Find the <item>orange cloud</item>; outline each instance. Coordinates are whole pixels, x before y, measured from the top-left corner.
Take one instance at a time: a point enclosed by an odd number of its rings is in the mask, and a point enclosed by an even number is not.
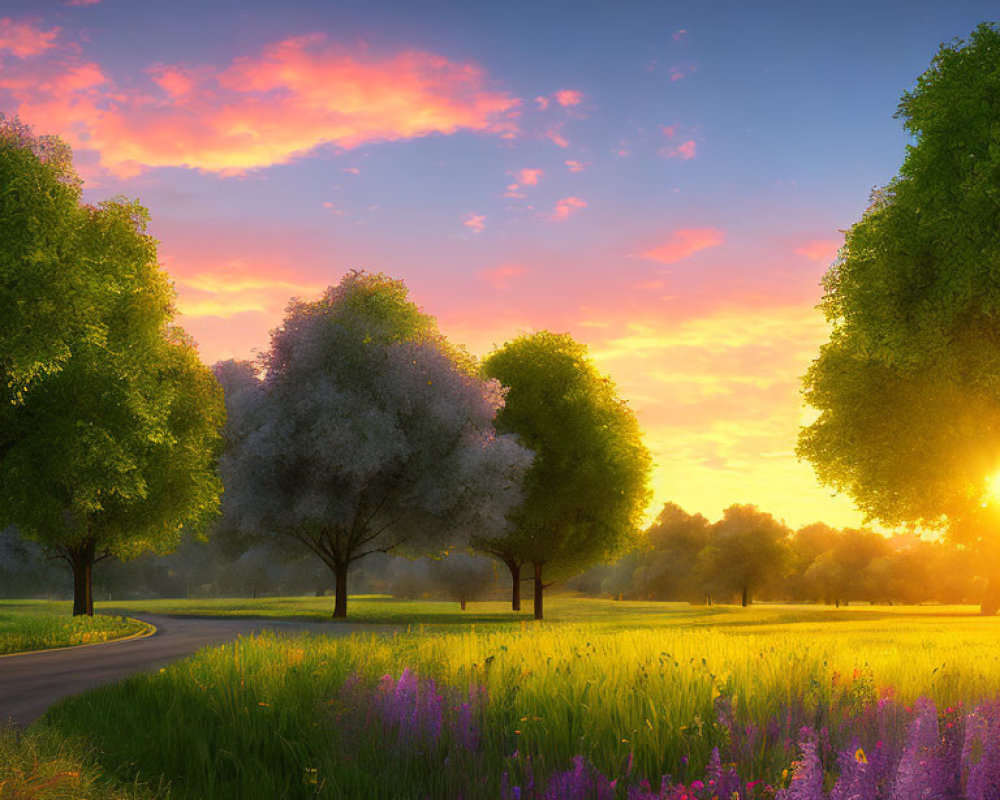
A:
[[[551,218],[556,221],[563,221],[569,218],[576,210],[587,207],[588,203],[577,197],[570,196],[559,200],[556,204],[553,212]]]
[[[179,68],[171,67],[160,67],[150,70],[151,78],[171,97],[177,98],[189,93],[195,86],[195,79],[185,71]]]
[[[667,242],[651,250],[642,253],[642,257],[666,264],[677,262],[701,250],[721,245],[725,242],[725,232],[716,228],[707,227],[705,228],[692,228],[680,229],[673,232]]]
[[[98,150],[102,166],[123,177],[154,167],[186,167],[229,174],[291,161],[328,144],[348,150],[371,142],[391,141],[466,130],[506,134],[516,130],[510,115],[520,101],[505,92],[490,89],[487,75],[474,64],[453,62],[432,53],[408,50],[389,57],[373,57],[361,48],[353,53],[329,43],[324,35],[318,34],[284,40],[265,48],[259,56],[238,58],[226,68],[206,67],[184,69],[167,65],[154,68],[150,76],[162,93],[118,89],[109,82],[97,92],[94,85],[70,86],[58,75],[78,68],[69,54],[62,63],[48,66],[42,74],[27,72],[0,74],[0,83],[19,103],[18,113],[41,129],[53,130],[65,136],[76,149]],[[46,47],[45,41],[17,37],[20,53]],[[11,36],[10,25],[0,33]]]
[[[795,249],[795,253],[803,256],[811,261],[830,263],[836,259],[839,249],[843,243],[841,240],[816,239],[807,242]]]
[[[486,215],[467,214],[463,219],[463,225],[477,234],[482,233],[485,228]]]
[[[517,178],[521,185],[537,186],[540,178],[544,173],[542,169],[528,169],[527,168],[519,171]]]
[[[273,265],[251,264],[236,259],[212,270],[189,275],[178,274],[174,270],[178,295],[178,312],[189,318],[213,317],[225,319],[252,312],[273,317],[279,315],[290,296],[308,296],[317,294],[323,286],[266,275]]]
[[[527,272],[526,267],[519,265],[505,265],[489,270],[483,270],[477,273],[477,277],[496,289],[501,290],[509,288],[510,283],[513,279],[523,275]]]
[[[54,47],[60,28],[54,28],[47,30],[35,26],[29,22],[21,22],[5,17],[0,20],[0,52],[7,51],[19,58],[25,58],[42,53]]]
[[[585,163],[575,160],[566,160],[565,163],[571,173],[575,173],[583,171],[587,165]]]
[[[553,95],[556,100],[561,106],[566,107],[579,105],[582,101],[583,96],[582,92],[575,90],[560,90]]]

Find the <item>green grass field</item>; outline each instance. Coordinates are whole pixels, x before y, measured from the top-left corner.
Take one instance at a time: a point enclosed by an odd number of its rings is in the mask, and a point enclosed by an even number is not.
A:
[[[70,605],[66,603],[47,603],[43,601],[6,601],[0,601],[0,655],[104,642],[137,634],[146,630],[147,626],[139,621],[120,616],[96,615],[92,618],[69,616]]]
[[[536,623],[503,610],[501,604],[472,604],[464,615],[456,604],[408,603],[377,598],[351,599],[354,619],[398,623],[384,633],[348,637],[249,638],[116,685],[61,702],[33,728],[34,734],[95,749],[96,769],[118,786],[170,784],[172,798],[501,798],[504,771],[513,781],[529,767],[540,775],[567,768],[579,754],[607,775],[621,775],[631,757],[635,776],[699,775],[714,746],[726,747],[728,734],[717,722],[719,698],[730,704],[741,725],[768,726],[789,708],[811,724],[835,726],[861,706],[890,693],[905,704],[926,695],[945,707],[1000,696],[1000,619],[979,617],[972,608],[940,607],[691,607],[679,604],[632,603],[553,597],[547,622]],[[436,682],[435,692],[458,703],[472,691],[481,732],[475,761],[445,735],[418,752],[387,750],[385,730],[370,727],[373,692],[383,674],[398,679],[404,669]],[[777,782],[796,755],[793,729],[782,740],[741,754],[739,766],[745,773]],[[246,614],[254,608],[246,601],[158,601],[128,606],[133,612]],[[325,619],[330,598],[259,600],[259,613]],[[468,784],[469,769],[482,777],[475,786]]]

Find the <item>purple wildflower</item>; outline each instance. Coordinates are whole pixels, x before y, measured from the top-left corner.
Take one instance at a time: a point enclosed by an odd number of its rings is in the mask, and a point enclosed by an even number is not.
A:
[[[961,755],[962,773],[965,800],[996,800],[1000,795],[1000,702],[994,702],[981,705],[969,714],[966,720],[964,741]]]
[[[949,781],[942,763],[937,712],[932,701],[922,698],[915,704],[915,715],[907,732],[906,741],[893,784],[891,794],[892,800],[942,800],[947,797],[946,788]]]
[[[823,789],[823,779],[824,775],[817,749],[817,741],[815,732],[810,728],[806,727],[801,730],[800,741],[800,747],[801,757],[799,761],[794,762],[792,780],[789,787],[778,792],[775,800],[825,800]]]

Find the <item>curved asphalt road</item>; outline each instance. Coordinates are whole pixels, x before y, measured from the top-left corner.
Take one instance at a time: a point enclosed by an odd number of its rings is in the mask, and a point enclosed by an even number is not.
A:
[[[115,681],[138,671],[156,669],[173,660],[189,655],[206,646],[220,643],[245,635],[266,630],[282,633],[306,632],[337,636],[383,628],[345,623],[332,624],[286,621],[270,619],[198,618],[131,614],[135,618],[153,624],[158,631],[151,637],[0,658],[0,723],[11,721],[18,725],[26,725],[40,717],[51,704],[62,698]]]

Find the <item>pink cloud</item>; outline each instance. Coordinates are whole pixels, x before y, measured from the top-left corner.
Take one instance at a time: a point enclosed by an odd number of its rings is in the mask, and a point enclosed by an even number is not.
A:
[[[693,140],[686,140],[673,147],[668,147],[661,149],[660,154],[667,158],[677,158],[683,160],[690,160],[696,157],[697,143]]]
[[[671,67],[668,71],[668,77],[671,82],[677,82],[696,71],[696,66],[691,64],[688,64]]]
[[[680,29],[673,34],[672,38],[674,42],[678,42],[689,32],[685,29]]]
[[[815,239],[811,240],[796,248],[795,253],[803,256],[811,261],[818,262],[831,263],[836,259],[839,249],[843,243],[842,240]]]
[[[101,0],[67,0],[65,5],[73,7],[83,7],[88,6],[95,5],[103,1]]]
[[[518,177],[518,181],[524,185],[534,186],[538,184],[539,180],[544,173],[542,169],[526,169],[519,170]]]
[[[0,52],[7,51],[19,58],[26,58],[40,54],[54,47],[60,28],[45,30],[28,22],[19,22],[6,17],[0,19]]]
[[[582,102],[583,96],[582,92],[575,90],[561,90],[556,92],[553,96],[558,103],[564,107],[574,106],[578,105]]]
[[[463,225],[477,234],[482,233],[485,228],[486,215],[467,214],[463,219]]]
[[[587,207],[588,203],[577,197],[571,196],[558,200],[551,216],[554,221],[564,221],[570,217],[576,210]]]
[[[660,155],[667,158],[678,158],[682,160],[689,160],[694,158],[697,153],[697,142],[692,138],[688,138],[675,144],[671,144],[664,147],[659,150]],[[673,124],[668,126],[660,126],[663,133],[668,140],[674,140],[683,135],[680,125]]]
[[[559,126],[555,126],[545,131],[545,136],[558,146],[562,148],[567,148],[569,145],[569,141],[561,134]]]
[[[119,89],[109,82],[97,91],[95,81],[83,86],[67,84],[63,75],[79,68],[72,54],[38,69],[4,70],[0,84],[18,104],[17,112],[39,129],[60,133],[76,148],[98,151],[102,166],[123,177],[154,167],[186,167],[229,174],[291,161],[328,144],[347,150],[369,143],[450,134],[463,130],[505,134],[517,130],[510,116],[520,101],[505,92],[492,89],[487,75],[474,64],[454,62],[432,53],[411,50],[384,57],[372,57],[362,47],[353,52],[331,44],[322,33],[285,40],[267,47],[258,56],[238,58],[225,68],[207,66],[190,69],[164,65],[152,69],[152,81],[163,92]],[[17,36],[18,53],[48,48],[47,40]],[[10,39],[13,28],[9,22],[0,35]]]
[[[571,173],[575,173],[583,171],[586,167],[588,165],[584,163],[577,160],[568,160],[564,162]]]
[[[724,244],[725,240],[725,232],[716,228],[707,227],[705,228],[688,228],[675,230],[664,244],[643,253],[641,257],[657,261],[666,264],[677,262],[699,251]]]
[[[550,105],[550,101],[547,97],[539,96],[533,99],[538,106],[540,110],[544,111],[548,109]]]
[[[477,273],[477,277],[491,286],[496,289],[503,290],[508,288],[512,280],[525,274],[527,271],[525,267],[520,265],[513,264],[511,265],[505,265],[489,270],[483,270]]]
[[[344,167],[343,171],[353,175],[359,175],[362,171],[356,167]]]

